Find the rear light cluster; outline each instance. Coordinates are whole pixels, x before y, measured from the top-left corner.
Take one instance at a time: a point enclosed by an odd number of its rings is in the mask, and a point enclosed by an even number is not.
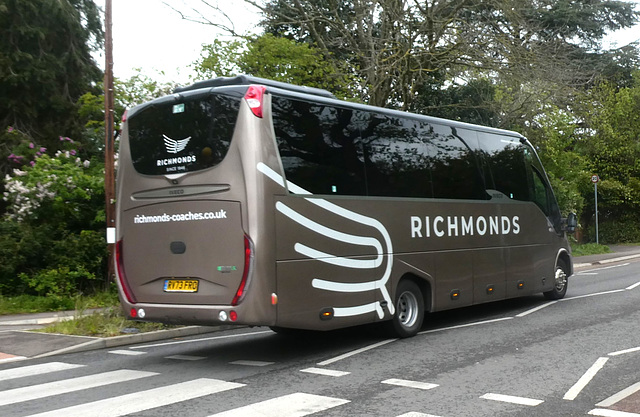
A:
[[[263,102],[264,94],[266,90],[265,86],[250,85],[246,92],[244,97],[247,103],[251,109],[254,115],[260,118],[264,117],[263,116]]]
[[[233,322],[237,321],[238,317],[237,312],[233,310],[232,310],[227,313],[227,312],[223,310],[224,311],[220,311],[218,315],[218,319],[223,322],[229,321]]]
[[[236,294],[233,299],[231,305],[236,306],[241,302],[245,295],[247,289],[250,282],[252,269],[253,265],[253,244],[249,237],[245,235],[244,238],[244,266],[243,275],[239,286],[237,290]]]
[[[116,259],[117,273],[120,285],[124,293],[126,300],[130,303],[134,305],[137,301],[131,289],[126,278],[124,267],[123,258],[123,242],[121,238],[116,244]]]

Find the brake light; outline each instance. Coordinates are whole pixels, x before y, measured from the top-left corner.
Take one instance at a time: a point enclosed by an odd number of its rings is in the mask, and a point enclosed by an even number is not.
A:
[[[128,115],[128,111],[126,108],[123,114],[121,119],[121,123],[122,123],[126,122]]]
[[[263,99],[266,88],[265,86],[250,85],[244,97],[247,103],[251,109],[254,115],[260,118],[264,117],[263,116]]]
[[[116,244],[116,260],[117,272],[118,278],[124,293],[125,297],[130,304],[135,304],[137,301],[126,279],[123,261],[123,241],[121,238]]]
[[[242,279],[235,296],[232,301],[231,305],[235,306],[239,304],[242,300],[246,294],[246,290],[250,281],[251,272],[253,261],[253,244],[249,238],[246,234],[244,237],[244,253],[245,251],[244,269]]]

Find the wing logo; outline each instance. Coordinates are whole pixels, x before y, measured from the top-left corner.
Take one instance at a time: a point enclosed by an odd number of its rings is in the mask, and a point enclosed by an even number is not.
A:
[[[172,139],[167,136],[163,134],[164,142],[167,152],[171,154],[176,154],[180,152],[185,149],[191,138],[191,136],[183,139],[177,140]]]
[[[382,223],[375,219],[349,210],[323,199],[309,197],[307,201],[325,210],[356,223],[373,228],[381,235],[382,240],[369,236],[362,236],[345,233],[338,230],[332,229],[304,216],[281,202],[276,202],[276,209],[291,220],[308,229],[326,238],[341,242],[359,246],[369,246],[374,248],[377,255],[375,259],[368,260],[352,259],[322,252],[299,242],[294,245],[295,251],[311,259],[349,269],[365,269],[376,270],[386,262],[381,276],[371,281],[358,283],[339,282],[316,278],[311,282],[314,288],[332,292],[345,293],[356,293],[372,291],[380,291],[385,307],[392,316],[395,312],[394,304],[386,285],[391,275],[393,260],[392,242],[389,233]],[[381,320],[385,315],[381,301],[377,301],[368,304],[344,307],[334,307],[334,317],[346,317],[375,312]],[[312,195],[308,191],[289,181],[285,181],[282,176],[263,163],[259,163],[257,169],[273,181],[299,195]]]

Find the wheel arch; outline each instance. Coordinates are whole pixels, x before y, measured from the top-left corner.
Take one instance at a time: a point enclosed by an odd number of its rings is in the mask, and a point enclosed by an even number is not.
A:
[[[564,248],[559,250],[556,259],[554,267],[557,265],[559,261],[563,261],[567,268],[567,277],[573,275],[573,267],[572,258],[568,251]]]
[[[394,293],[401,281],[408,280],[414,282],[418,287],[421,291],[424,303],[424,308],[425,312],[432,312],[433,302],[433,288],[432,284],[429,279],[423,278],[416,274],[409,272],[402,275],[398,280],[395,287]]]

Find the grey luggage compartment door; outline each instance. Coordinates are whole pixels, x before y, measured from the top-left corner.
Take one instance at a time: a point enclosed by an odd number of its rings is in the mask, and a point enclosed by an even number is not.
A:
[[[211,304],[226,305],[231,304],[242,278],[244,267],[244,235],[242,227],[240,203],[231,201],[181,201],[146,205],[125,211],[121,220],[123,243],[123,262],[127,279],[138,302],[178,304]],[[167,292],[164,285],[166,280],[198,280],[197,292]]]

